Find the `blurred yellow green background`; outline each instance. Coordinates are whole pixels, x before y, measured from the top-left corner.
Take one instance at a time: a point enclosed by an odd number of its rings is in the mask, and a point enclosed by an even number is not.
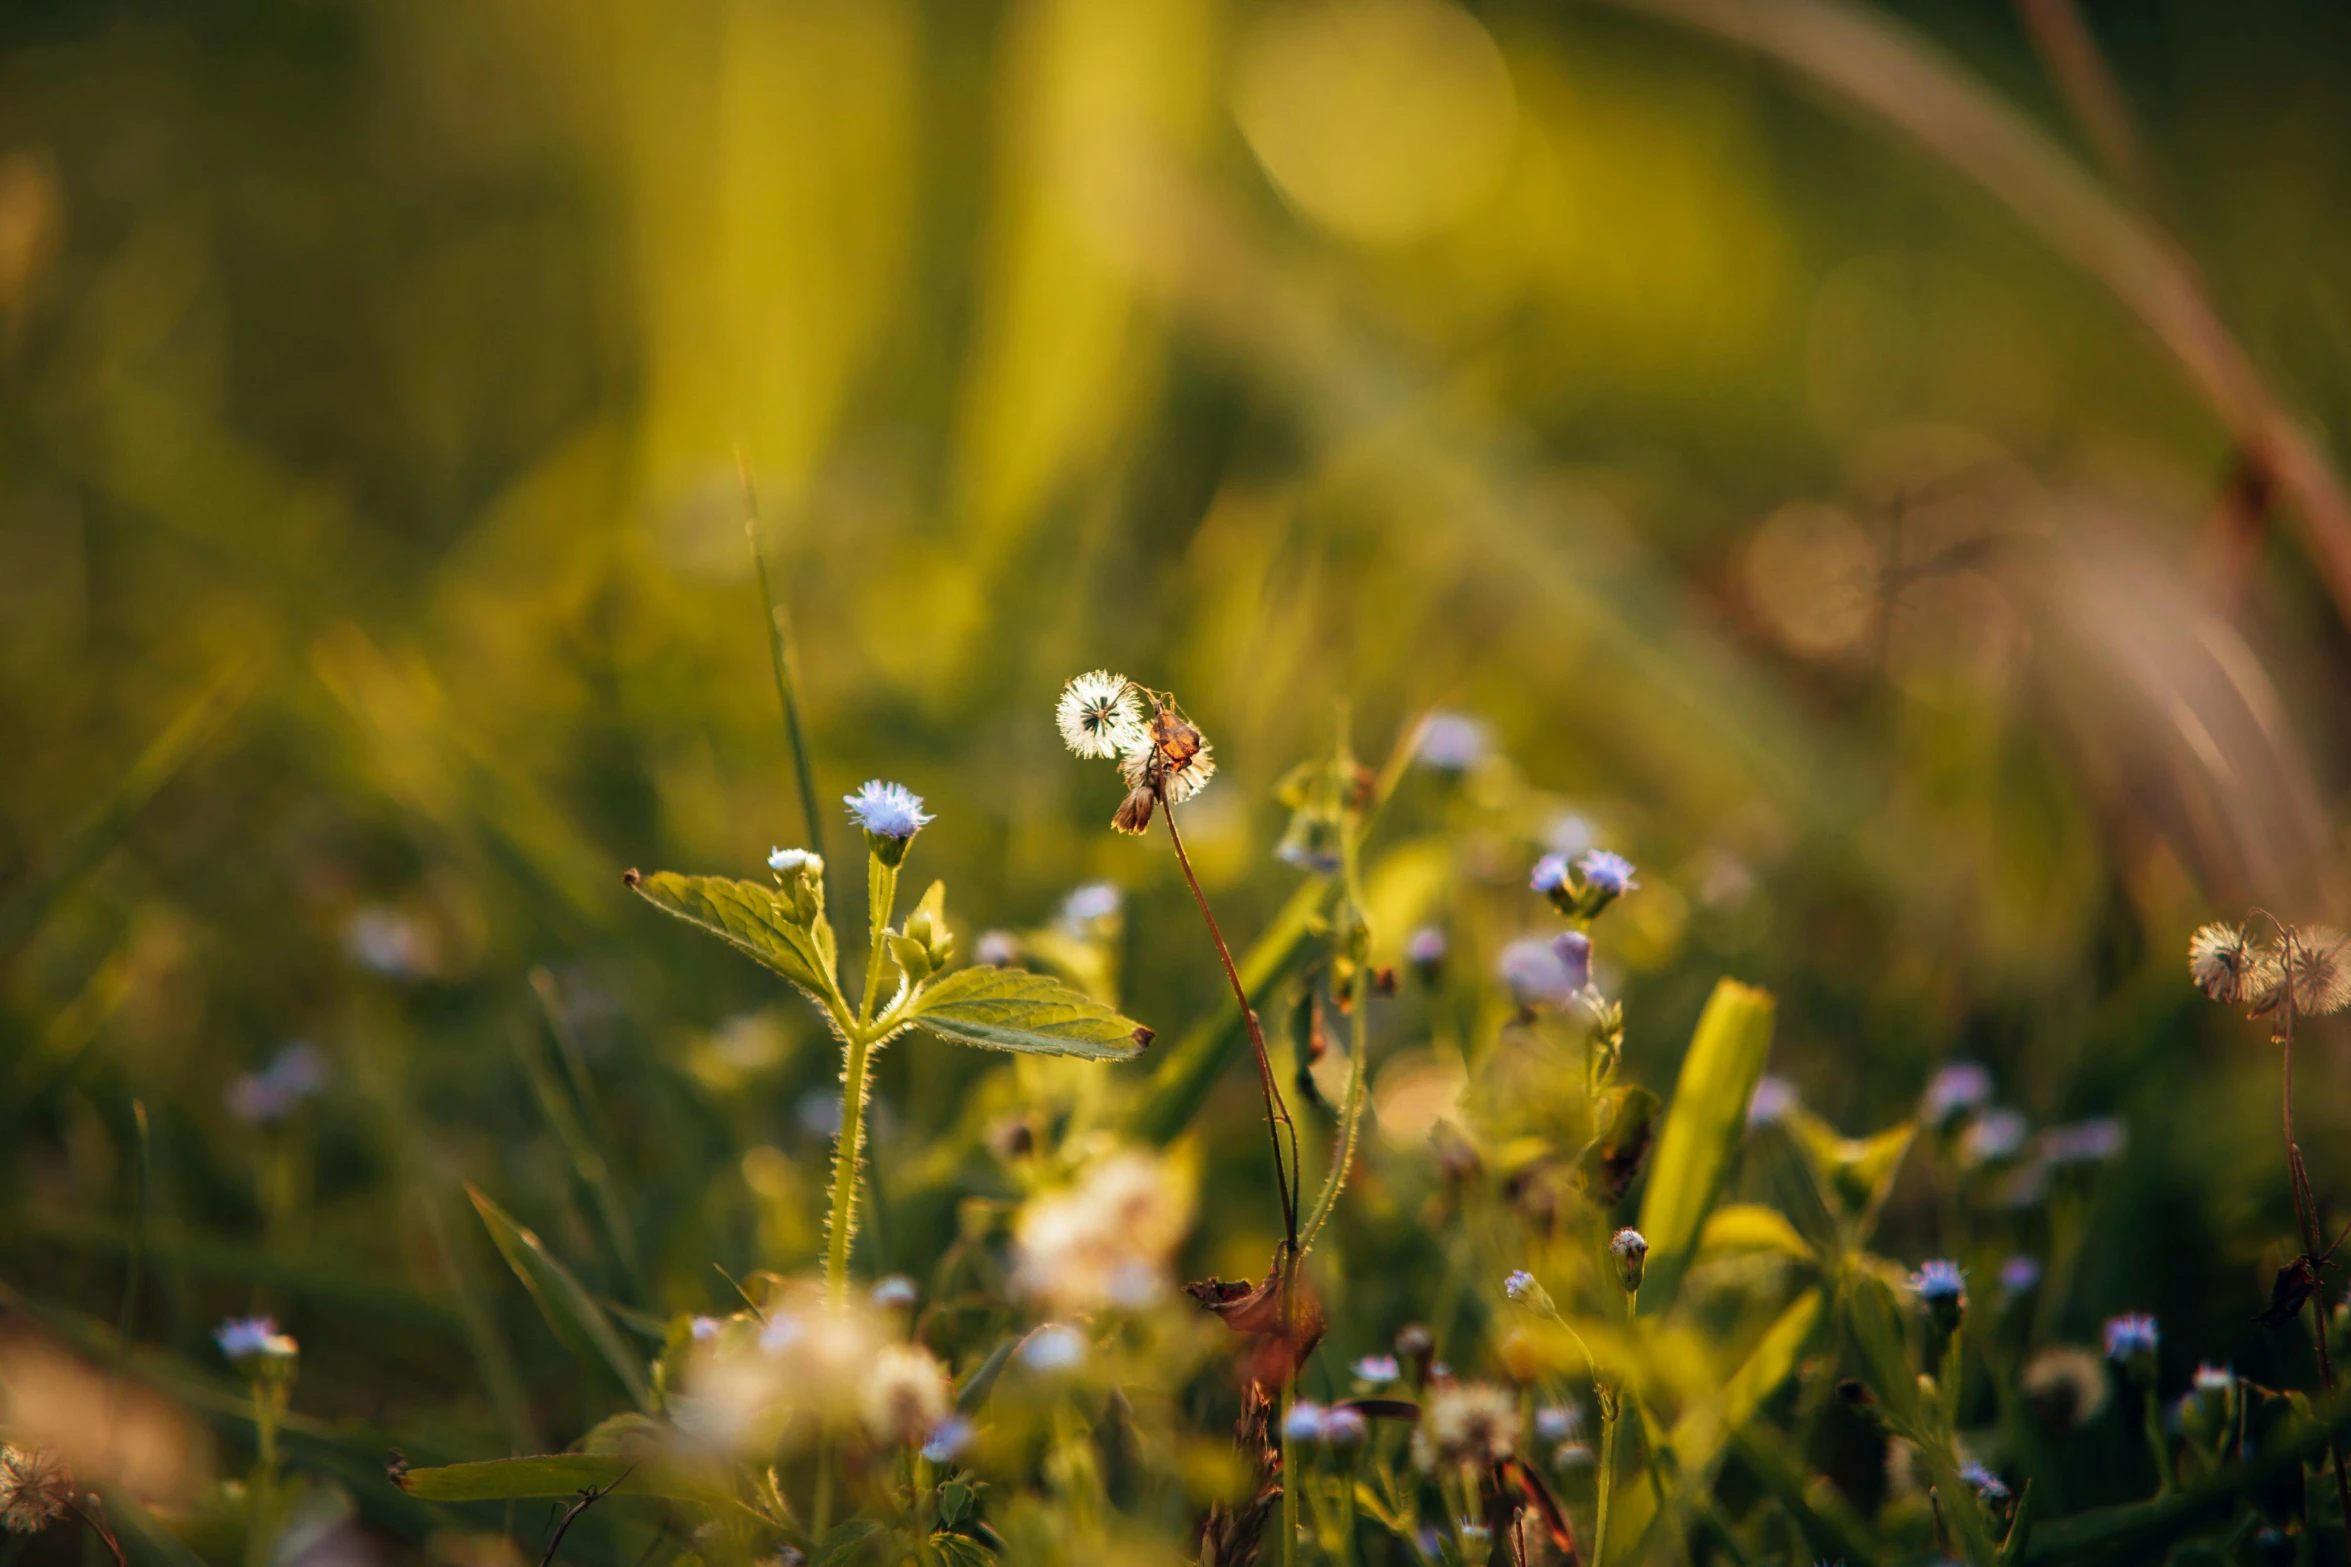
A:
[[[154,1338],[196,1354],[221,1310],[270,1304],[302,1331],[318,1405],[371,1419],[487,1427],[463,1290],[532,1330],[455,1192],[468,1179],[590,1254],[523,1073],[542,967],[565,997],[648,1205],[649,1307],[686,1308],[729,1266],[803,1261],[815,1244],[826,1043],[757,970],[659,923],[620,887],[630,865],[747,875],[802,832],[744,535],[740,454],[796,634],[822,798],[889,776],[939,813],[917,852],[970,930],[1035,924],[1089,878],[1129,890],[1126,1007],[1171,1037],[1216,1003],[1218,980],[1165,851],[1106,831],[1115,788],[1061,753],[1048,712],[1064,678],[1101,664],[1182,694],[1223,768],[1188,818],[1203,874],[1246,940],[1287,894],[1272,783],[1326,741],[1340,700],[1372,757],[1430,707],[1477,715],[1510,764],[1484,776],[1536,845],[1567,816],[1641,862],[1648,891],[1616,933],[1637,1063],[1662,1084],[1720,972],[1781,995],[1777,1071],[1850,1131],[1897,1114],[1938,1059],[1980,1056],[2037,1116],[2124,1114],[2135,1140],[2094,1264],[2159,1304],[2182,1343],[2227,1344],[2287,1229],[2269,1048],[2186,989],[2187,931],[2256,902],[2294,919],[2342,916],[2347,642],[2305,507],[2114,289],[1966,168],[1811,72],[1720,37],[1703,3],[1118,0],[419,4],[275,0],[196,8],[125,2],[19,5],[0,20],[0,1086],[0,1277],[103,1317],[112,1309],[134,1183],[133,1098],[154,1117]],[[2088,4],[2139,163],[2112,164],[2024,3],[1838,4],[2033,124],[2181,262],[2316,451],[2351,424],[2351,16],[2319,2]],[[222,1096],[289,1039],[315,1041],[339,1080],[300,1193]],[[954,1125],[988,1064],[930,1046],[888,1057],[880,1097],[904,1135]],[[2351,1172],[2341,1037],[2318,1030],[2303,1137],[2321,1188]],[[1266,1214],[1208,1200],[1196,1252],[1230,1273],[1265,1255]],[[877,1219],[877,1260],[921,1255],[954,1214],[912,1195]],[[1252,1158],[1251,1083],[1232,1072],[1205,1135]],[[1399,890],[1379,950],[1398,952],[1414,914]]]

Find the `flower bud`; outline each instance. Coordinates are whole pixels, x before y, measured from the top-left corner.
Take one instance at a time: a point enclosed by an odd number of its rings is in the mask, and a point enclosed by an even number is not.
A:
[[[1610,1241],[1609,1250],[1616,1261],[1622,1286],[1628,1294],[1636,1293],[1641,1286],[1649,1244],[1637,1230],[1628,1227],[1619,1230]]]
[[[1957,1331],[1964,1320],[1967,1304],[1963,1273],[1954,1262],[1935,1258],[1925,1263],[1910,1277],[1909,1286],[1940,1331],[1947,1335]]]

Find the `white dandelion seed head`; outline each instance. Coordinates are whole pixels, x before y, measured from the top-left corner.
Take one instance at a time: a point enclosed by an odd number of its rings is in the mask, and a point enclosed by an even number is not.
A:
[[[1056,705],[1056,726],[1069,749],[1082,758],[1107,760],[1148,742],[1136,688],[1122,675],[1096,670],[1076,677],[1067,683]]]
[[[879,1442],[913,1442],[925,1439],[951,1412],[947,1381],[938,1361],[926,1349],[902,1344],[885,1344],[871,1362],[860,1390],[860,1415],[869,1433]]]
[[[2351,1004],[2351,950],[2342,931],[2321,925],[2291,927],[2269,963],[2256,970],[2255,988],[2267,991],[2254,997],[2256,1005],[2268,1010],[2289,998],[2296,1016],[2319,1016],[2338,1011]]]
[[[2109,1394],[2109,1382],[2100,1357],[2089,1349],[2071,1345],[2055,1345],[2036,1353],[2021,1372],[2019,1385],[2028,1402],[2049,1422],[2065,1431],[2087,1423],[2102,1411]]]
[[[2210,922],[2196,931],[2189,942],[2189,969],[2192,982],[2214,1001],[2231,1004],[2247,1000],[2262,956],[2242,927]]]
[[[1135,1151],[1121,1151],[1098,1163],[1074,1186],[1039,1194],[1024,1205],[1015,1221],[1014,1290],[1060,1313],[1074,1314],[1107,1306],[1143,1306],[1166,1291],[1171,1260],[1192,1225],[1192,1198],[1189,1185],[1162,1159]]]
[[[1519,1411],[1515,1396],[1493,1383],[1474,1381],[1431,1386],[1412,1445],[1414,1459],[1425,1469],[1467,1462],[1498,1462],[1513,1455],[1519,1431]]]
[[[58,1453],[44,1447],[0,1446],[0,1526],[12,1533],[35,1534],[63,1514],[75,1497],[76,1487],[72,1473]]]

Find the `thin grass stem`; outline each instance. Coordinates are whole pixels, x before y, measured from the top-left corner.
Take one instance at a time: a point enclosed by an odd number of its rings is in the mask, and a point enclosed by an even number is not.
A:
[[[737,456],[745,507],[745,531],[765,612],[772,669],[789,746],[792,753],[808,848],[824,859],[823,831],[814,774],[800,706],[797,655],[788,608],[773,592],[762,535],[756,492],[746,457],[738,447]],[[828,857],[822,874],[827,908],[837,908]]]

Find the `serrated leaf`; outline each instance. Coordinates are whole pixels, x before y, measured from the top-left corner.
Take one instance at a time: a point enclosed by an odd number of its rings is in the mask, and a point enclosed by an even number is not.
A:
[[[806,924],[795,919],[792,904],[775,889],[749,880],[658,872],[633,876],[629,884],[640,897],[669,914],[705,930],[793,982],[821,1002],[829,990],[836,946],[829,922],[820,914]]]
[[[1639,1227],[1651,1246],[1638,1308],[1645,1317],[1669,1308],[1696,1248],[1702,1225],[1718,1194],[1732,1153],[1744,1133],[1746,1112],[1769,1051],[1776,1007],[1769,993],[1726,979],[1719,980],[1701,1017],[1681,1069],[1652,1162]]]
[[[642,1364],[629,1350],[609,1318],[575,1276],[549,1252],[539,1238],[469,1183],[465,1188],[502,1256],[524,1285],[559,1338],[576,1347],[580,1339],[611,1368],[641,1410],[651,1410],[652,1400]]]
[[[928,986],[912,1008],[912,1020],[948,1038],[988,1048],[1100,1060],[1128,1060],[1139,1054],[1152,1037],[1151,1030],[1046,976],[1022,970],[975,967],[961,970]]]

